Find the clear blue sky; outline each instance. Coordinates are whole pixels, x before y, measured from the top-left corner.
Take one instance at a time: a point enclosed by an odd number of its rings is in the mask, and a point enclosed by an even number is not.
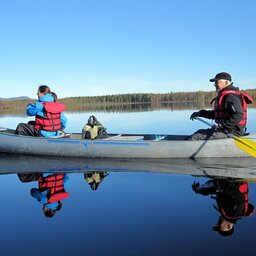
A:
[[[230,72],[236,85],[242,89],[251,88],[256,88],[256,0],[113,0],[0,0],[0,47],[1,51],[0,78],[1,97],[24,96],[36,97],[37,87],[41,84],[48,84],[59,97],[97,95],[138,92],[157,92],[211,90],[215,89],[208,80],[220,71]]]

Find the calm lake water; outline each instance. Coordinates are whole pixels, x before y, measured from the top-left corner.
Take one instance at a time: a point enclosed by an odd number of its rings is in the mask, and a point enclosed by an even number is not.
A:
[[[47,158],[35,159],[31,157],[12,157],[0,154],[0,166],[1,170],[0,181],[0,195],[2,206],[2,210],[0,214],[1,230],[1,238],[0,255],[140,255],[255,255],[254,244],[256,232],[256,214],[250,217],[245,217],[238,221],[233,235],[225,238],[211,229],[217,223],[220,213],[214,209],[215,200],[210,197],[197,194],[191,189],[194,181],[205,183],[209,178],[196,176],[195,170],[203,173],[211,165],[190,162],[186,163],[173,162],[161,163],[118,161],[101,162],[96,160],[72,161]],[[207,128],[203,123],[188,120],[193,110],[179,111],[172,111],[162,110],[150,112],[118,113],[66,113],[69,121],[67,130],[73,132],[80,132],[90,115],[94,114],[103,125],[107,128],[109,133],[150,133],[189,134],[200,128]],[[62,208],[58,210],[52,218],[45,217],[35,192],[39,184],[39,180],[54,172],[66,174],[60,178],[65,180],[64,185],[67,197],[62,199]],[[256,206],[256,186],[253,178],[256,171],[252,172],[249,168],[254,168],[254,160],[248,161],[241,160],[240,165],[246,169],[252,175],[249,181],[249,201]],[[0,117],[0,126],[14,128],[18,122],[28,122],[28,117]],[[223,162],[221,168],[212,171],[218,173],[227,171],[232,176],[236,176],[238,163],[234,161],[232,164]],[[249,109],[248,131],[256,131],[256,109]],[[98,179],[102,181],[97,188],[95,184]],[[21,170],[31,175],[20,174]],[[44,172],[39,175],[37,171]],[[236,183],[232,178],[230,182]]]

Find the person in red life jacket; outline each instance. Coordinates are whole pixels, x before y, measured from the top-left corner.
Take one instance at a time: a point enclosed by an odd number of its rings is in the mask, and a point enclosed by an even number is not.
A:
[[[209,119],[215,120],[216,125],[211,129],[200,129],[188,138],[191,140],[200,140],[211,139],[226,138],[228,133],[233,134],[237,136],[242,136],[246,130],[247,114],[247,104],[251,104],[253,100],[251,96],[245,93],[240,92],[238,88],[233,86],[232,79],[230,74],[225,72],[221,72],[216,75],[215,78],[210,79],[210,82],[214,82],[215,87],[218,94],[216,98],[211,102],[215,102],[213,110],[201,110],[197,112],[192,113],[190,119],[193,120],[197,117],[203,117]]]
[[[235,225],[237,221],[244,217],[253,215],[254,211],[254,206],[249,203],[249,189],[248,182],[244,182],[233,180],[217,179],[212,180],[208,180],[205,184],[201,184],[195,181],[192,186],[193,191],[200,194],[205,196],[210,195],[215,195],[214,199],[216,200],[217,206],[214,207],[219,211],[220,215],[217,225],[213,227],[213,231],[217,231],[221,235],[228,236],[233,234]]]
[[[43,204],[43,213],[44,213],[46,217],[52,217],[55,215],[56,211],[59,211],[62,207],[62,203],[61,201],[69,196],[69,194],[66,190],[68,186],[69,180],[69,178],[67,174],[44,173],[37,177],[38,184],[38,188],[32,188],[30,192],[32,197],[34,197],[39,203]]]
[[[28,116],[35,116],[35,121],[30,121],[28,124],[24,123],[20,123],[17,127],[15,133],[20,135],[29,136],[40,136],[49,137],[58,136],[62,130],[66,128],[67,119],[64,112],[65,110],[65,105],[61,103],[57,102],[57,95],[51,91],[49,87],[45,85],[41,85],[38,89],[37,96],[38,94],[38,101],[33,104],[28,104],[27,107],[26,112]]]

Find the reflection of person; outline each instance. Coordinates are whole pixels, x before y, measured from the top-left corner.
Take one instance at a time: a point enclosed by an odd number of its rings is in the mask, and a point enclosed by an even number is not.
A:
[[[28,104],[27,107],[26,112],[28,116],[35,116],[35,121],[30,121],[28,124],[24,123],[20,123],[17,127],[15,133],[17,134],[29,136],[39,136],[50,137],[58,135],[66,127],[67,119],[64,113],[65,107],[62,103],[57,102],[57,95],[51,91],[49,87],[45,85],[41,85],[38,89],[37,96],[38,94],[38,101],[33,104]]]
[[[85,172],[84,174],[84,178],[88,184],[89,184],[92,190],[97,190],[97,189],[102,181],[103,181],[106,176],[108,176],[108,173],[106,172],[102,172],[98,171],[100,172],[94,171],[96,172]]]
[[[18,175],[19,179],[23,182],[38,181],[38,188],[32,188],[30,192],[32,197],[38,200],[37,201],[43,205],[43,212],[46,217],[53,217],[57,211],[59,211],[62,207],[62,203],[61,201],[69,196],[69,192],[65,192],[69,182],[69,178],[67,174],[42,173],[23,173]]]
[[[233,180],[226,180],[217,179],[213,180],[209,180],[204,184],[196,183],[195,181],[191,188],[197,193],[204,195],[216,195],[215,199],[217,204],[216,209],[220,212],[220,216],[217,225],[213,229],[214,231],[218,231],[220,235],[227,236],[233,234],[235,225],[238,220],[245,216],[251,216],[254,212],[254,206],[248,202],[249,198],[249,187],[247,182],[240,182]]]
[[[202,117],[215,120],[216,125],[211,129],[201,129],[194,133],[189,139],[194,140],[214,139],[223,138],[227,137],[227,133],[231,133],[237,136],[240,136],[244,134],[246,126],[247,114],[247,104],[254,102],[250,95],[240,92],[238,88],[233,86],[231,75],[225,72],[221,72],[215,76],[215,78],[210,79],[210,82],[214,82],[214,85],[218,94],[216,98],[212,101],[215,101],[214,110],[201,110],[197,112],[192,113],[190,119],[192,120],[198,117]]]

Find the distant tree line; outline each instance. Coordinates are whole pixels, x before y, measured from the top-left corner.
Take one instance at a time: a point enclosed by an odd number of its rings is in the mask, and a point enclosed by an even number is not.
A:
[[[200,91],[196,92],[187,92],[153,93],[143,93],[125,94],[84,97],[71,97],[60,99],[59,101],[67,105],[67,112],[101,111],[112,112],[129,112],[159,109],[169,109],[173,110],[209,108],[211,107],[210,103],[217,94],[213,91],[206,92],[204,91]],[[0,115],[25,114],[26,105],[32,101],[26,100],[16,100],[14,101],[0,101]],[[256,88],[242,91],[248,93],[256,100]],[[254,103],[252,107],[256,106]]]
[[[205,104],[209,104],[213,98],[217,95],[214,91],[207,92],[203,91],[199,91],[197,92],[183,92],[157,93],[159,94],[153,93],[140,93],[128,94],[108,95],[102,96],[80,97],[71,97],[62,99],[62,102],[65,102],[65,104],[108,104],[110,103],[121,104],[148,103],[161,102],[179,102],[177,103],[186,102],[204,102]],[[244,90],[243,92],[249,93],[252,97],[256,99],[256,89],[250,90]]]

